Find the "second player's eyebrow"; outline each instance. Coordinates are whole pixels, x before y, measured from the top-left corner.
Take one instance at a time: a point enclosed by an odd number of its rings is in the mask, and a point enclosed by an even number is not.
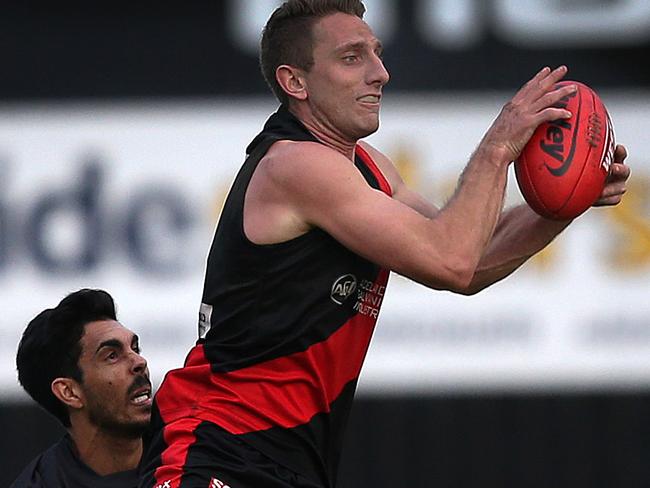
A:
[[[100,351],[103,347],[112,347],[117,349],[121,349],[122,348],[122,344],[119,340],[115,339],[109,339],[100,343],[96,350],[96,353]]]
[[[96,353],[104,347],[111,347],[119,349],[122,348],[122,344],[119,340],[115,339],[107,339],[99,344],[96,350]],[[131,339],[131,347],[139,345],[139,336],[136,334],[134,334]]]

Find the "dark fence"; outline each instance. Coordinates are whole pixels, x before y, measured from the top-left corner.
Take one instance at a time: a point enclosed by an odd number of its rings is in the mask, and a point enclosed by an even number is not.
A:
[[[363,397],[357,399],[348,431],[341,469],[339,488],[455,488],[472,487],[581,488],[646,487],[650,485],[650,393],[631,394],[519,395],[401,397],[393,398]],[[29,405],[3,405],[0,409],[0,428],[3,433],[0,451],[3,468],[0,472],[0,487],[8,486],[25,463],[60,435],[61,430],[54,420],[36,407]]]

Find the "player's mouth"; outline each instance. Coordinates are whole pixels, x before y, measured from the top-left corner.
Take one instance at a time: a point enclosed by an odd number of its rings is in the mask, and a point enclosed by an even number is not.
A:
[[[149,378],[145,376],[137,376],[129,388],[128,393],[129,402],[134,405],[139,406],[151,406],[152,402],[152,387]]]
[[[379,104],[381,100],[381,95],[379,94],[370,94],[359,97],[357,100],[362,103],[365,104],[375,105],[379,105]]]
[[[130,395],[130,401],[133,405],[140,406],[150,406],[152,403],[152,391],[150,387],[144,387],[138,389]]]

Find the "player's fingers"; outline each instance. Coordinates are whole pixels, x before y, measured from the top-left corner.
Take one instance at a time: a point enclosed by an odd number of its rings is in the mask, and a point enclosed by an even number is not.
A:
[[[615,162],[611,165],[608,176],[608,181],[620,181],[625,182],[630,177],[631,171],[630,167],[624,164]]]
[[[565,76],[568,70],[566,66],[563,65],[553,70],[547,67],[546,67],[541,70],[530,80],[526,83],[513,99],[513,103],[523,103],[525,100],[532,101],[536,100],[547,92],[560,80]]]
[[[627,190],[624,186],[614,185],[607,185],[599,198],[594,204],[594,206],[616,205],[622,201],[623,196]]]
[[[532,89],[540,94],[544,93],[552,89],[556,83],[560,81],[567,73],[569,69],[564,65],[562,65],[548,72],[545,76],[543,75],[538,78],[535,78],[531,84]]]
[[[520,99],[524,98],[527,92],[531,90],[533,86],[538,86],[540,82],[550,74],[552,70],[547,66],[545,66],[539,71],[529,80],[520,88],[511,101],[517,104]]]
[[[532,106],[534,111],[538,111],[548,107],[554,106],[564,98],[570,96],[577,91],[577,85],[571,84],[572,85],[563,86],[552,91],[548,92],[539,98]]]
[[[625,182],[613,182],[607,184],[603,190],[601,197],[610,197],[619,195],[623,195],[627,190]]]
[[[534,76],[527,84],[536,84],[538,83],[549,75],[552,71],[551,67],[545,66],[537,72]]]
[[[628,154],[627,150],[625,146],[619,144],[619,145],[616,146],[614,156],[614,161],[617,163],[621,163],[627,158]]]
[[[607,197],[602,197],[593,204],[594,207],[609,206],[611,206],[619,204],[622,200],[622,194],[619,195]]]
[[[541,84],[546,88],[549,89],[562,79],[566,75],[568,71],[568,67],[565,65],[561,65],[552,71],[548,76],[543,79]]]
[[[537,112],[533,119],[535,126],[538,126],[543,123],[561,119],[567,119],[571,117],[572,113],[568,110],[560,108],[551,107],[544,109]]]

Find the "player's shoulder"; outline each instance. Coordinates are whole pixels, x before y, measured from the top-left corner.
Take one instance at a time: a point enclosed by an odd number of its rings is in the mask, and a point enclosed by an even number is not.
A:
[[[56,486],[57,480],[53,479],[52,473],[56,471],[59,461],[57,454],[61,448],[60,441],[39,454],[29,463],[24,467],[22,471],[10,487],[11,488],[46,488]]]
[[[19,475],[11,485],[9,488],[36,488],[45,487],[42,483],[42,479],[40,478],[38,468],[41,456],[40,454],[26,466],[23,469]]]
[[[280,140],[272,145],[263,159],[263,161],[282,162],[293,164],[304,161],[310,164],[317,163],[323,159],[336,159],[341,158],[345,160],[344,156],[332,148],[316,141],[302,141]]]
[[[278,183],[291,183],[300,184],[305,181],[316,179],[326,176],[338,171],[346,171],[350,167],[349,160],[339,152],[319,142],[307,141],[282,141],[274,143],[259,164],[258,171]]]

